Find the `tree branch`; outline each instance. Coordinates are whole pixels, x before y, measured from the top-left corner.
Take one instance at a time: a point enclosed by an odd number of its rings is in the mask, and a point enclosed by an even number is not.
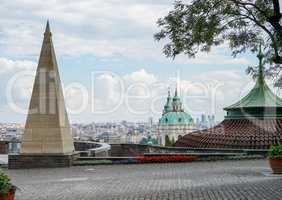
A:
[[[237,0],[231,0],[232,2],[238,5],[248,6],[252,6],[254,8],[258,11],[262,13],[265,17],[268,17],[268,13],[264,10],[263,10],[255,4],[253,3],[248,2],[244,2]]]
[[[272,0],[273,2],[274,12],[274,16],[275,16],[279,17],[279,21],[281,17],[280,9],[280,5],[279,0]]]
[[[282,40],[282,26],[280,24],[280,20],[282,16],[280,12],[280,5],[279,0],[272,0],[273,4],[274,11],[273,15],[267,18],[268,21],[278,33],[278,37]]]
[[[274,34],[259,22],[256,18],[256,17],[251,10],[246,7],[245,5],[241,4],[239,6],[241,5],[241,8],[245,9],[249,15],[253,16],[251,18],[250,16],[240,13],[240,15],[245,17],[252,21],[258,26],[264,30],[269,36],[272,42],[272,44],[274,51],[275,55],[273,59],[274,62],[282,64],[282,58],[279,54],[279,49],[277,40],[275,38]],[[282,39],[282,30],[280,25],[279,23],[280,28],[277,29],[279,29],[278,34],[279,32],[279,38]]]

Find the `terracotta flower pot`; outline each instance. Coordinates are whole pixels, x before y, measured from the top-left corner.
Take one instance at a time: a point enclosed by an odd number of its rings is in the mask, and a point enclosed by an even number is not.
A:
[[[282,174],[282,157],[278,157],[280,158],[269,158],[269,162],[271,167],[274,174]]]
[[[2,194],[0,192],[0,200],[14,200],[15,199],[15,195],[16,189],[15,187],[12,187],[8,193]]]

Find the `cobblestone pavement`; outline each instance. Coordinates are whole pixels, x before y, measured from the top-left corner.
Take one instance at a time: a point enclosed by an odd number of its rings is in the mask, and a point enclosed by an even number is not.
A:
[[[11,175],[13,182],[22,190],[17,192],[16,200],[41,200],[45,199],[52,200],[62,199],[71,200],[95,200],[118,199],[159,200],[185,200],[189,199],[206,200],[241,200],[245,199],[256,200],[282,200],[282,176],[272,176],[266,160],[253,160],[251,161],[230,161],[208,162],[201,162],[170,164],[127,165],[100,166],[82,167],[75,167],[64,169],[9,170],[6,172]]]

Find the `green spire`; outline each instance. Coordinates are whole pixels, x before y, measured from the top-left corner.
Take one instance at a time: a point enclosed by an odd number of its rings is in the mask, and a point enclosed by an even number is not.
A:
[[[172,105],[170,104],[172,104],[170,92],[170,88],[168,88],[168,94],[167,101],[165,105],[163,110],[163,114],[164,114],[171,111],[172,109]]]
[[[169,99],[171,95],[170,94],[170,87],[168,87],[168,97]]]
[[[178,95],[177,87],[176,85],[175,93],[175,97],[179,96]]]
[[[173,96],[174,101],[177,101],[181,99],[178,97],[178,90],[176,86],[174,97]]]
[[[176,86],[175,93],[175,94],[172,101],[172,105],[173,111],[178,112],[182,112],[182,104],[180,98],[179,96],[178,98],[178,90]]]

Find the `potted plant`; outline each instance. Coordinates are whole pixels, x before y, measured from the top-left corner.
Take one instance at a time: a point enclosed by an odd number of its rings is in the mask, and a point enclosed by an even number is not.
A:
[[[11,181],[8,175],[7,176],[4,172],[0,171],[0,200],[14,200],[15,193],[16,189],[16,187],[12,185]]]
[[[275,145],[277,146],[272,146],[269,150],[268,154],[269,160],[270,165],[274,174],[282,174],[282,145]]]

